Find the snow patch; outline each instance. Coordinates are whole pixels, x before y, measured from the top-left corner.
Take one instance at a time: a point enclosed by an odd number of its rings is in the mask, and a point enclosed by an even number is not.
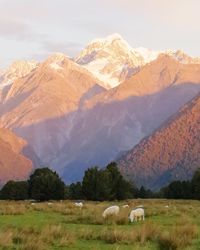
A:
[[[137,56],[142,56],[143,60],[144,58],[144,63],[148,63],[156,59],[157,59],[158,56],[162,53],[164,53],[164,51],[154,51],[143,47],[140,47],[132,49],[133,53],[139,55]]]
[[[63,70],[63,66],[62,68],[59,64],[55,63],[52,63],[49,65],[52,69],[57,70]]]
[[[7,86],[11,85],[13,82],[11,78],[10,80],[9,80],[6,82],[0,83],[0,89],[2,89]]]

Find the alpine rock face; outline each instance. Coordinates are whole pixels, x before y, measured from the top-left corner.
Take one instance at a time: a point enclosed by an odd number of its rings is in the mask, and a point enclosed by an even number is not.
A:
[[[134,74],[138,72],[142,66],[158,58],[159,55],[163,54],[168,55],[172,57],[176,60],[181,63],[188,64],[200,64],[200,58],[194,58],[189,56],[180,50],[154,51],[143,47],[133,48],[118,34],[113,34],[105,38],[93,40],[74,60],[81,65],[86,68],[93,74],[102,81],[104,87],[108,89],[118,86],[119,84],[128,79]]]
[[[89,70],[91,72],[105,84],[102,86],[108,89],[116,86],[128,78],[133,74],[138,71],[141,66],[150,61],[155,59],[160,52],[156,52],[141,48],[137,49],[132,49],[128,44],[121,36],[117,34],[113,34],[104,39],[97,39],[91,42],[80,54],[75,60],[78,63]]]
[[[144,185],[153,189],[157,189],[169,183],[170,181],[175,180],[187,179],[191,178],[194,172],[200,165],[200,94],[182,108],[150,136],[144,139],[136,146],[119,160],[119,165],[122,173],[132,179],[139,185]]]
[[[35,153],[33,158],[29,152],[28,157],[34,162],[34,166],[48,166],[59,172],[66,182],[77,181],[81,178],[85,169],[93,165],[103,166],[132,148],[144,138],[149,135],[196,95],[200,90],[200,66],[199,59],[190,57],[180,51],[152,51],[141,47],[135,49],[130,47],[120,36],[115,34],[103,39],[93,41],[73,60],[62,54],[54,54],[43,62],[30,64],[30,62],[16,66],[17,70],[4,71],[1,75],[0,90],[0,127],[10,129],[19,136],[26,140]]]
[[[2,88],[5,86],[11,85],[13,82],[19,78],[26,76],[29,73],[35,68],[36,68],[38,63],[35,61],[31,61],[19,60],[21,61],[17,61],[11,64],[6,70],[2,70],[0,73],[0,88]]]

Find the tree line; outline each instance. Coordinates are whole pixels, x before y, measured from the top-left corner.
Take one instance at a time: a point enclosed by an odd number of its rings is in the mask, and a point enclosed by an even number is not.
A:
[[[154,192],[144,187],[137,188],[134,184],[126,180],[121,174],[115,162],[112,162],[102,169],[96,167],[92,167],[86,170],[83,177],[82,182],[76,182],[66,186],[57,173],[47,168],[36,169],[27,181],[8,181],[3,187],[0,192],[0,199],[19,200],[23,200],[32,199],[40,201],[69,199],[76,200],[82,200],[105,201],[120,200],[136,198],[156,198],[179,199],[200,199],[200,169],[195,172],[191,181],[173,181],[167,186],[163,188],[158,192]]]

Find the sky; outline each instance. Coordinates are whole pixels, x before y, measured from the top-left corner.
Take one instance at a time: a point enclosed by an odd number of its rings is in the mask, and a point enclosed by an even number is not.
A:
[[[118,33],[133,47],[146,47],[155,50],[176,49],[180,49],[193,56],[200,56],[200,0],[0,0],[0,68],[5,67],[13,61],[20,59],[26,59],[43,60],[50,54],[57,52],[62,52],[72,57],[77,55],[91,40],[98,38],[105,37],[113,33]]]

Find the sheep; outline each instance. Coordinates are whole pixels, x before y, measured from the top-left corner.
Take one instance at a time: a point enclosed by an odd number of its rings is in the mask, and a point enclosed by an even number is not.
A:
[[[124,208],[129,208],[129,205],[127,204],[122,206]]]
[[[136,208],[144,208],[144,206],[143,205],[140,205],[136,206]]]
[[[105,209],[102,215],[103,218],[105,218],[110,215],[117,215],[119,212],[119,206],[115,205],[113,206],[111,206]]]
[[[81,202],[76,202],[74,205],[77,207],[82,208],[83,207],[83,203]]]
[[[49,202],[47,203],[49,207],[50,206],[54,204],[53,203]]]
[[[143,222],[145,220],[144,213],[144,209],[142,208],[138,208],[134,209],[130,212],[129,219],[132,223],[135,219],[136,222],[139,217],[139,220],[143,219]]]

